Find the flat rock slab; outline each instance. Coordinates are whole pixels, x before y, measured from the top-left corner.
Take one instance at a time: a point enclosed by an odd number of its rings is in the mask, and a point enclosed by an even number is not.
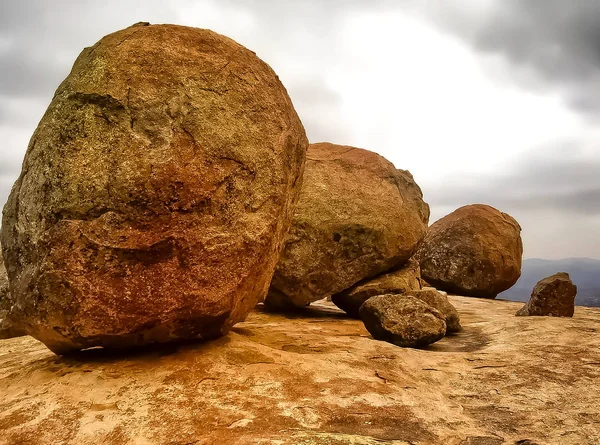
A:
[[[0,341],[0,444],[169,444],[173,445],[246,444],[282,445],[403,444],[539,444],[583,445],[600,443],[600,310],[577,307],[573,319],[513,316],[522,303],[449,297],[460,313],[464,330],[422,350],[401,348],[371,339],[360,321],[350,319],[330,304],[319,303],[294,314],[278,315],[256,310],[227,336],[210,342],[149,349],[119,356],[96,348],[71,358],[57,357],[30,336]]]

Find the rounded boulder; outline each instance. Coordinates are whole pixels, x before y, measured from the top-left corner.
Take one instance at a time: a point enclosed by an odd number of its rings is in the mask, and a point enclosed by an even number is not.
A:
[[[362,149],[326,143],[310,144],[300,197],[282,255],[277,265],[266,304],[277,307],[302,306],[345,290],[362,280],[380,274],[403,264],[410,258],[425,235],[429,216],[429,207],[423,200],[422,192],[409,172],[396,169],[392,163],[376,153]]]
[[[67,78],[62,82],[29,144],[22,170],[3,212],[2,241],[14,307],[9,317],[58,354],[95,346],[122,347],[219,336],[226,332],[264,298],[290,222],[299,187],[308,144],[304,129],[281,82],[270,67],[249,50],[226,37],[207,30],[178,26],[141,23],[107,36],[80,54]]]
[[[425,238],[416,255],[420,263],[422,278],[435,288],[459,295],[488,298],[495,298],[497,294],[513,286],[520,276],[523,248],[520,234],[521,228],[514,218],[490,206],[477,204],[462,207],[437,221],[430,227]]]

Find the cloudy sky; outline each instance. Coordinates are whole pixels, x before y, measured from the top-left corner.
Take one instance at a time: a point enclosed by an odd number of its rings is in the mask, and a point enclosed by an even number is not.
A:
[[[490,204],[514,216],[521,223],[526,257],[558,258],[582,256],[600,258],[600,82],[600,2],[584,0],[452,0],[437,1],[401,0],[149,0],[143,1],[87,0],[2,0],[0,10],[0,204],[4,203],[16,177],[29,139],[61,80],[66,76],[79,52],[106,34],[137,22],[174,23],[212,29],[231,37],[251,49],[274,68],[287,88],[312,142],[326,141],[363,147],[377,152],[414,174],[432,208],[432,222],[462,205],[478,202]]]

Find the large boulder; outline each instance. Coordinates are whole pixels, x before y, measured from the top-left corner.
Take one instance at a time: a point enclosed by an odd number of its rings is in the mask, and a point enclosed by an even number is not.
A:
[[[60,86],[30,142],[21,173],[4,208],[2,240],[13,300],[17,309],[10,313],[28,332],[59,354],[92,346],[119,347],[194,338],[209,338],[224,334],[264,298],[292,216],[292,208],[297,199],[308,141],[301,123],[284,88],[274,71],[252,52],[232,40],[208,30],[169,25],[139,24],[109,35],[81,53],[68,76]]]
[[[577,287],[571,280],[569,275],[564,272],[560,272],[539,281],[534,288],[529,301],[515,314],[518,316],[543,316],[566,317],[572,317],[574,313],[574,303],[577,292]]]
[[[415,297],[403,295],[388,294],[373,297],[366,301],[360,308],[360,317],[371,335],[376,339],[386,341],[404,347],[421,347],[426,346],[439,340],[445,336],[447,328],[444,315],[426,303]]]
[[[403,264],[410,258],[425,234],[429,216],[429,207],[423,200],[422,193],[409,172],[396,169],[393,164],[377,154],[363,149],[326,143],[310,144],[300,198],[282,256],[278,262],[266,303],[272,306],[296,305],[302,306],[347,289],[359,281],[380,274]]]
[[[361,305],[370,298],[374,296],[386,294],[402,294],[411,291],[421,289],[419,263],[413,260],[400,269],[384,274],[374,278],[365,280],[358,283],[350,288],[343,291],[332,296],[332,302],[349,315],[355,318],[359,318],[359,310]]]
[[[462,207],[439,220],[431,226],[416,256],[420,262],[422,277],[435,288],[460,295],[489,298],[495,298],[497,294],[513,286],[520,276],[523,247],[520,235],[521,228],[514,218],[487,205],[476,204]]]

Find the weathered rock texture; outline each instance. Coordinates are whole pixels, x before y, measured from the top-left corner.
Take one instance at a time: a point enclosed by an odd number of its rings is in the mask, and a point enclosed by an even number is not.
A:
[[[398,170],[388,161],[375,153],[361,149],[324,143],[310,144],[300,198],[284,250],[275,271],[267,303],[280,306],[287,301],[299,307],[349,288],[360,280],[380,274],[404,263],[410,258],[425,234],[429,216],[429,207],[423,200],[421,191],[408,171]]]
[[[286,91],[271,68],[238,43],[210,31],[179,26],[142,24],[111,34],[81,53],[67,79],[62,83],[31,140],[21,174],[4,209],[2,240],[15,309],[11,313],[30,333],[58,353],[99,345],[115,347],[221,335],[242,319],[265,295],[291,219],[291,208],[297,196],[307,145],[305,134]]]
[[[567,317],[572,317],[574,313],[574,302],[577,292],[577,288],[571,280],[568,274],[564,272],[560,272],[539,281],[534,288],[529,301],[515,314],[518,316],[544,316]]]
[[[430,305],[417,298],[407,295],[387,294],[373,297],[367,300],[360,308],[360,317],[364,323],[366,328],[375,339],[382,340],[404,347],[423,347],[435,342],[444,337],[446,333],[446,324],[444,315]]]
[[[24,331],[13,323],[8,316],[13,303],[10,296],[8,276],[4,265],[2,253],[0,247],[0,339],[4,339],[27,335]]]
[[[370,298],[374,296],[386,294],[402,294],[409,291],[417,290],[421,288],[420,279],[420,272],[418,262],[414,261],[410,261],[406,266],[396,271],[384,274],[374,278],[363,281],[346,290],[332,296],[332,302],[351,316],[359,319],[359,310],[361,305]]]
[[[443,292],[437,291],[435,288],[429,287],[418,290],[412,290],[408,291],[403,295],[408,295],[416,298],[420,300],[439,311],[444,317],[446,324],[446,329],[447,333],[454,333],[461,330],[460,317],[456,309],[449,301],[447,295]]]
[[[10,308],[9,289],[9,285],[8,278],[4,264],[1,246],[0,247],[0,338],[10,338],[6,324],[6,317],[8,313]]]
[[[89,350],[74,358],[58,358],[30,337],[0,341],[0,444],[75,445],[165,444],[306,445],[462,445],[535,443],[546,445],[597,445],[600,441],[600,365],[600,309],[577,307],[574,318],[514,317],[521,303],[469,298],[449,297],[461,315],[463,330],[424,349],[408,349],[372,340],[360,321],[350,319],[330,304],[316,303],[305,309],[301,317],[254,311],[226,337],[199,344],[148,349],[133,355],[114,355],[102,350]],[[482,437],[495,438],[497,442],[484,442]]]
[[[520,276],[523,247],[520,235],[521,228],[518,223],[510,216],[486,205],[476,204],[462,207],[434,223],[430,228],[417,254],[420,264],[422,277],[435,288],[460,295],[489,298],[495,298],[497,294],[513,286]]]
[[[0,246],[0,308],[4,307],[8,300],[8,278],[3,259],[2,250]]]

